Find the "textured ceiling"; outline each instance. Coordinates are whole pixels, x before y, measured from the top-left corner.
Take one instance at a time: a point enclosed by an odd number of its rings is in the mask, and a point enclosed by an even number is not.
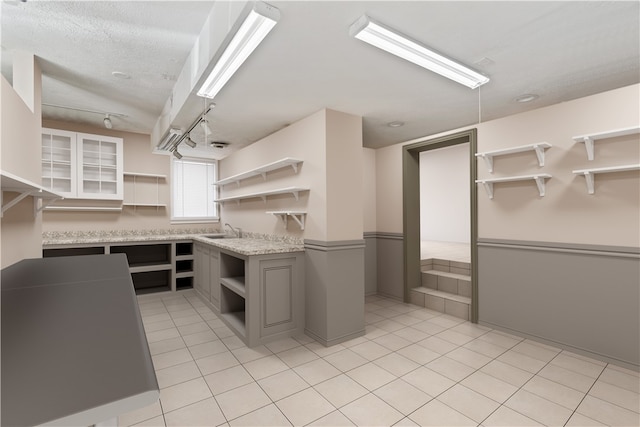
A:
[[[640,2],[529,2],[341,1],[269,2],[282,12],[279,23],[215,99],[217,106],[209,115],[216,140],[228,141],[237,149],[325,107],[363,116],[364,146],[379,147],[588,95],[640,82]],[[43,102],[125,114],[113,119],[115,129],[150,133],[172,89],[174,76],[179,73],[212,5],[208,2],[51,2],[30,0],[26,3],[2,3],[2,38],[3,54],[15,49],[31,51],[40,57],[44,74]],[[363,13],[489,76],[492,80],[479,90],[471,90],[390,55],[348,36],[349,26]],[[44,107],[44,117],[103,125],[100,116]],[[185,128],[197,117],[205,102],[192,95],[175,126]],[[524,93],[539,94],[539,99],[523,105],[513,100]],[[131,74],[131,80],[115,79],[110,72],[121,71]],[[10,55],[3,55],[3,74],[9,74],[7,66]],[[406,123],[397,129],[386,125],[393,120]]]

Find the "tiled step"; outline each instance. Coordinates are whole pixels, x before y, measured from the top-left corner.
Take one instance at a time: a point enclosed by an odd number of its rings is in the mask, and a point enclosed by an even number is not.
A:
[[[468,275],[453,273],[436,270],[430,270],[426,271],[422,271],[422,286],[431,289],[465,297],[471,297],[471,277]]]
[[[411,289],[411,303],[467,320],[470,320],[470,311],[471,299],[472,298],[423,287]]]
[[[466,275],[470,275],[471,264],[467,262],[461,262],[442,259],[434,258],[421,260],[421,270],[424,271],[431,270],[435,270],[452,273]]]

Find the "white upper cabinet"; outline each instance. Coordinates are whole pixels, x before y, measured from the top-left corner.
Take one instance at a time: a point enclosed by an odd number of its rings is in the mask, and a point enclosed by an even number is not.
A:
[[[77,162],[76,149],[76,133],[59,130],[47,129],[42,129],[42,185],[47,188],[60,194],[67,198],[75,197],[77,193],[76,179],[77,171],[76,166]]]
[[[119,138],[49,129],[43,129],[42,161],[43,165],[43,185],[62,194],[67,198],[117,200],[123,200],[123,140]]]

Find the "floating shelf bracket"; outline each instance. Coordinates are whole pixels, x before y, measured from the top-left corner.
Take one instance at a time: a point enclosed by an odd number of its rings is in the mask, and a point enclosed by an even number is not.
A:
[[[301,230],[305,230],[305,224],[306,212],[300,211],[270,211],[266,214],[271,214],[280,217],[284,223],[285,229],[287,229],[288,223],[288,217],[292,217],[299,225]]]
[[[603,132],[579,136],[574,136],[573,139],[576,142],[581,142],[585,144],[587,155],[588,160],[594,160],[595,154],[594,147],[594,143],[596,140],[636,134],[640,133],[640,126],[633,126],[635,127],[626,128]]]
[[[536,183],[539,193],[540,197],[544,197],[546,189],[545,185],[546,181],[544,180],[551,178],[552,176],[548,174],[539,174],[535,175],[531,175],[508,177],[501,178],[487,179],[476,180],[476,183],[480,183],[484,186],[487,193],[490,199],[494,199],[494,184],[504,182],[513,182],[517,181],[534,180]]]
[[[485,161],[487,168],[490,173],[493,173],[494,169],[493,164],[494,166],[493,157],[499,156],[524,152],[531,151],[535,151],[539,166],[543,167],[545,163],[545,149],[553,147],[552,145],[546,142],[537,143],[504,149],[485,152],[476,153],[476,157],[480,157]]]
[[[1,203],[0,218],[4,213],[27,197],[32,196],[34,199],[34,217],[48,204],[58,199],[63,199],[62,195],[58,194],[30,181],[24,179],[20,177],[4,171],[0,171],[1,190],[0,194],[6,191],[18,193],[16,197],[4,204],[4,196],[0,196],[0,205]],[[38,199],[42,200],[42,205],[38,206]],[[44,200],[48,200],[45,205]]]
[[[598,168],[577,170],[571,171],[575,174],[584,176],[586,182],[588,194],[595,194],[595,175],[601,173],[607,173],[640,170],[640,164],[634,164],[630,165],[607,167]]]
[[[27,197],[32,195],[35,192],[31,191],[25,191],[20,193],[18,193],[20,194],[13,199],[6,203],[2,203],[2,214],[3,214],[8,210],[19,203],[20,202]],[[7,190],[10,191],[12,190]]]

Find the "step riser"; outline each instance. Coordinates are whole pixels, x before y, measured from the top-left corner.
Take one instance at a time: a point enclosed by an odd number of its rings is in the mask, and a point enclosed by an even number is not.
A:
[[[470,320],[470,304],[463,303],[432,295],[426,294],[413,290],[411,292],[411,303],[423,307],[457,317],[466,320]]]
[[[435,270],[452,273],[466,275],[470,275],[471,268],[470,263],[461,262],[438,259],[428,259],[424,260],[421,260],[421,271],[431,270]]]
[[[471,281],[469,280],[452,278],[450,277],[440,276],[435,273],[423,272],[422,275],[422,286],[429,288],[467,297],[471,297]]]

